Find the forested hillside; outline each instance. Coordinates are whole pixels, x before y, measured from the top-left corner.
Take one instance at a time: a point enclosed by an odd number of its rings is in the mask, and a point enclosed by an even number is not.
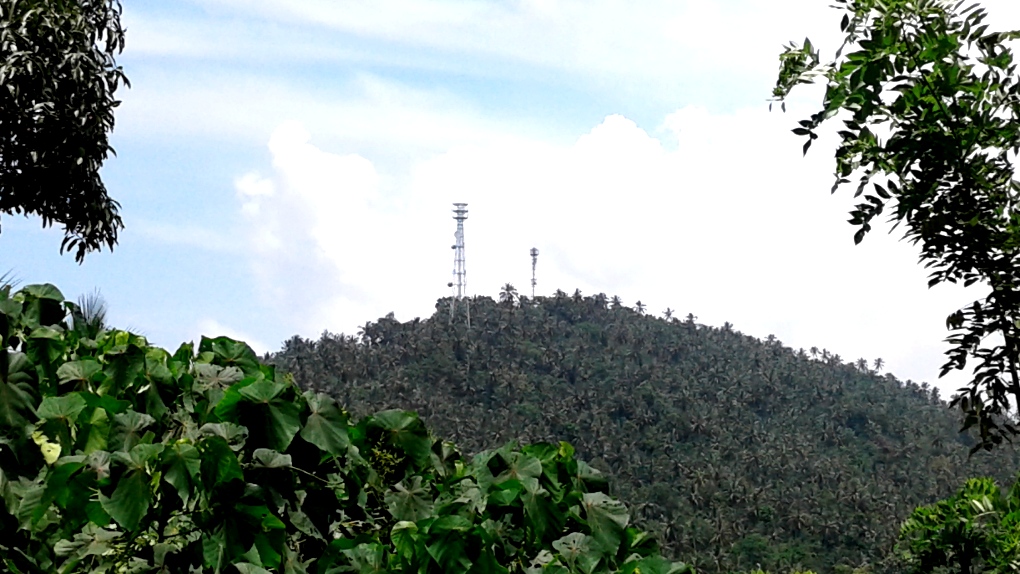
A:
[[[498,302],[481,296],[470,300],[470,328],[462,304],[451,321],[450,299],[439,301],[434,317],[402,323],[390,317],[365,325],[357,337],[325,333],[319,341],[292,338],[272,360],[301,385],[329,392],[358,416],[387,408],[415,409],[435,431],[473,453],[512,441],[568,441],[594,466],[610,474],[615,492],[633,507],[640,523],[658,534],[666,552],[709,572],[760,566],[779,571],[796,565],[826,572],[870,563],[877,572],[896,567],[889,560],[900,524],[916,506],[950,495],[970,476],[989,475],[1008,480],[1020,465],[1015,451],[1009,447],[967,458],[972,438],[958,433],[959,421],[932,389],[875,372],[864,364],[847,365],[835,354],[791,350],[772,337],[764,341],[738,333],[728,325],[715,329],[688,319],[652,317],[603,295],[583,298],[580,293],[528,300],[507,291]]]

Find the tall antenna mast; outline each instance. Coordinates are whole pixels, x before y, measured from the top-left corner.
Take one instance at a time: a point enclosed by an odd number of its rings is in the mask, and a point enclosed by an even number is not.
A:
[[[467,214],[466,203],[454,203],[454,218],[457,222],[457,227],[455,235],[456,244],[452,246],[455,252],[454,270],[453,273],[455,280],[455,299],[460,300],[464,295],[466,284],[465,253],[464,236],[464,222],[467,218]]]
[[[466,291],[466,278],[464,232],[464,222],[467,218],[467,212],[466,203],[454,203],[454,218],[457,222],[457,228],[455,234],[455,243],[452,247],[455,253],[454,260],[454,282],[450,282],[450,286],[454,288],[454,295],[451,301],[451,321],[452,323],[456,302],[461,300],[464,296]],[[470,324],[470,319],[468,314],[468,324]]]
[[[537,284],[536,275],[537,258],[539,254],[538,248],[531,248],[530,253],[532,260],[532,277],[531,281],[532,293],[532,298],[534,301],[535,295],[535,289]]]

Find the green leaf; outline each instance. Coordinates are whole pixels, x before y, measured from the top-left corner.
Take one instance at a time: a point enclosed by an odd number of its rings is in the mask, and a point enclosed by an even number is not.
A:
[[[199,451],[193,445],[179,442],[165,450],[163,458],[164,470],[163,478],[175,488],[184,505],[187,506],[192,494],[192,486],[198,478],[201,465],[201,460]]]
[[[288,387],[282,384],[264,380],[259,380],[239,390],[240,395],[248,401],[257,405],[262,412],[261,420],[255,420],[247,426],[251,429],[264,435],[269,447],[279,451],[285,451],[301,428],[300,419],[300,411],[297,405],[281,396]]]
[[[94,375],[102,370],[100,363],[93,359],[84,359],[65,363],[56,370],[61,384],[89,381]]]
[[[26,417],[33,416],[32,406],[33,402],[32,391],[32,386],[25,382],[15,383],[6,383],[0,382],[0,426],[10,429],[18,429],[26,427],[29,423]]]
[[[30,295],[35,298],[59,302],[63,302],[65,299],[61,292],[56,286],[46,283],[48,284],[38,284],[26,285],[22,290],[25,294]]]
[[[215,363],[224,366],[232,366],[240,368],[246,376],[254,376],[260,372],[258,359],[253,350],[245,343],[225,337],[219,337],[212,339],[203,337],[200,343],[199,353],[209,352],[213,354]]]
[[[293,508],[289,508],[287,517],[290,522],[298,531],[318,540],[324,540],[321,533],[306,513],[299,509]]]
[[[197,363],[192,366],[197,379],[208,384],[218,386],[227,386],[244,379],[244,373],[238,367],[225,367],[217,365],[202,363]]]
[[[470,570],[472,563],[468,557],[465,537],[463,533],[469,530],[471,525],[467,519],[458,515],[441,516],[429,528],[431,540],[427,547],[428,554],[437,562],[444,573],[464,573]]]
[[[629,516],[623,503],[610,497],[604,493],[596,492],[583,494],[581,504],[594,541],[598,544],[609,554],[615,554],[625,534],[625,530],[629,521]]]
[[[199,429],[199,433],[203,436],[216,436],[222,438],[234,450],[240,450],[244,446],[248,436],[248,428],[237,424],[226,422],[221,423],[208,423],[204,425]]]
[[[158,458],[165,449],[165,445],[161,444],[143,444],[134,445],[125,458],[123,452],[114,453],[114,456],[118,458],[130,466],[138,469],[142,469],[146,468],[148,464]]]
[[[431,515],[433,508],[432,497],[427,490],[422,487],[422,477],[414,476],[408,485],[406,480],[394,485],[392,491],[387,493],[385,498],[388,510],[393,517],[399,521],[407,521],[414,522],[425,518]]]
[[[273,574],[272,572],[261,567],[247,562],[240,563],[235,563],[234,566],[240,574]]]
[[[525,490],[521,496],[524,507],[525,515],[534,533],[535,539],[544,540],[548,534],[553,534],[561,531],[565,522],[565,516],[552,502],[548,493],[544,489],[534,490]]]
[[[292,467],[292,457],[271,449],[259,448],[252,453],[253,461],[257,467],[264,468],[287,468]]]
[[[509,480],[519,480],[528,492],[538,492],[540,489],[539,478],[543,473],[543,468],[541,462],[536,458],[520,452],[510,452],[505,459],[508,465],[508,469],[495,478],[494,484],[498,485]]]
[[[95,451],[106,451],[108,444],[108,439],[111,429],[111,422],[105,409],[99,408],[95,408],[88,422],[87,433],[87,437],[84,449],[84,453],[87,455]]]
[[[41,328],[48,328],[59,324],[66,314],[62,304],[63,296],[55,286],[48,284],[28,285],[19,292],[24,298],[25,302],[22,311],[21,319],[24,325],[35,331]]]
[[[430,462],[432,441],[427,430],[416,413],[398,410],[388,410],[377,413],[368,419],[366,426],[383,430],[383,434],[393,445],[398,446],[420,466],[425,466]]]
[[[227,547],[226,526],[220,526],[211,533],[207,533],[202,539],[203,564],[217,573],[220,572],[222,567],[227,559]]]
[[[625,563],[621,569],[619,574],[694,574],[695,570],[688,565],[683,563],[673,563],[659,556],[649,557],[636,561]]]
[[[347,557],[354,572],[361,574],[388,574],[387,564],[384,547],[380,544],[359,544],[353,548],[342,551]]]
[[[69,422],[74,422],[79,413],[86,407],[87,403],[78,393],[68,395],[48,397],[44,398],[37,410],[37,413],[40,418],[46,420],[65,420]]]
[[[207,489],[212,490],[220,486],[228,484],[233,481],[243,481],[244,475],[236,456],[226,441],[219,437],[207,437],[198,444],[201,460],[201,477]]]
[[[390,532],[390,538],[396,551],[396,554],[409,561],[414,559],[416,552],[416,542],[418,531],[417,525],[411,521],[398,521],[393,527]]]
[[[131,410],[113,416],[113,430],[110,436],[110,447],[114,450],[130,451],[141,440],[144,430],[155,423],[155,419],[149,415]]]
[[[148,511],[152,494],[148,475],[143,470],[134,470],[124,475],[119,481],[116,489],[110,498],[100,495],[100,501],[104,510],[123,528],[128,531],[133,531],[137,529],[141,520]]]
[[[348,419],[340,410],[332,398],[322,393],[313,394],[307,391],[304,395],[310,409],[310,413],[300,434],[303,439],[332,455],[337,456],[345,454],[350,446],[350,441],[347,431]]]
[[[590,539],[587,535],[577,532],[573,532],[557,540],[552,543],[553,548],[559,552],[571,567],[576,562],[580,555],[588,552]]]
[[[238,505],[236,511],[253,523],[259,526],[263,531],[274,530],[286,530],[286,525],[277,517],[266,506]]]

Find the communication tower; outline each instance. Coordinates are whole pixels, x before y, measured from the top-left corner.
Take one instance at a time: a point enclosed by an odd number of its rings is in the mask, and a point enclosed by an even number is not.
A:
[[[455,244],[451,247],[454,251],[454,266],[453,275],[455,280],[448,285],[455,290],[451,301],[451,323],[454,315],[456,303],[464,297],[466,292],[466,278],[464,232],[464,222],[467,218],[467,212],[466,203],[454,203],[454,218],[457,222],[457,228],[455,234]],[[468,325],[470,328],[470,312],[468,303],[466,307]]]
[[[532,260],[532,277],[531,281],[532,293],[532,298],[534,301],[535,295],[535,289],[537,284],[536,275],[537,258],[539,254],[538,248],[531,248],[530,253]]]

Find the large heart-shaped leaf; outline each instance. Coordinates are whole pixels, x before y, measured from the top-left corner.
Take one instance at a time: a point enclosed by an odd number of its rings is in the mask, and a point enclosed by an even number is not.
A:
[[[106,451],[108,444],[108,439],[111,428],[111,421],[106,410],[101,408],[95,408],[88,422],[88,426],[86,430],[87,436],[84,451],[86,455],[96,451]]]
[[[239,394],[245,399],[256,406],[259,412],[260,416],[250,421],[249,428],[253,434],[258,433],[264,436],[270,448],[280,451],[285,451],[301,428],[300,419],[300,411],[297,405],[284,397],[287,387],[282,384],[264,380],[259,380],[239,390]]]
[[[155,423],[155,419],[149,415],[132,410],[127,411],[113,416],[113,429],[110,436],[110,447],[115,450],[121,450],[128,451],[139,442],[146,428]]]
[[[300,432],[302,438],[329,454],[337,456],[346,453],[350,445],[350,441],[347,431],[347,418],[340,410],[332,398],[322,393],[313,394],[307,391],[304,396],[309,408],[310,412],[304,426]]]
[[[104,510],[124,529],[130,531],[137,529],[142,518],[148,511],[152,495],[149,477],[143,470],[135,470],[129,472],[122,477],[111,497],[107,498],[100,494],[100,501]]]
[[[199,353],[209,352],[213,354],[215,363],[224,366],[232,366],[240,368],[246,376],[254,376],[261,373],[257,356],[251,348],[245,343],[225,337],[209,338],[203,337],[200,343]]]
[[[424,519],[432,513],[433,506],[432,497],[428,491],[422,487],[422,479],[419,475],[411,479],[409,484],[405,481],[395,484],[392,491],[386,494],[387,507],[391,515],[399,521],[409,521],[413,522]]]
[[[86,400],[78,394],[76,393],[62,396],[52,396],[44,398],[37,409],[37,413],[40,418],[46,420],[64,420],[70,422],[74,422],[79,413],[87,406]]]
[[[610,555],[615,554],[625,534],[625,530],[629,521],[629,515],[623,503],[610,497],[603,493],[584,493],[581,504],[593,539]]]
[[[163,460],[164,466],[164,479],[175,488],[184,505],[187,506],[192,494],[192,488],[199,475],[201,464],[200,452],[193,445],[185,443],[177,443],[164,452]]]
[[[94,375],[102,370],[100,363],[94,359],[89,359],[70,361],[63,364],[56,370],[61,384],[71,383],[86,382],[90,380]]]
[[[367,427],[381,429],[384,435],[393,445],[398,446],[420,466],[426,465],[430,462],[432,441],[427,430],[416,413],[398,410],[388,410],[374,414],[367,422]]]
[[[24,428],[28,423],[27,417],[31,417],[33,408],[32,386],[27,382],[9,383],[0,382],[0,426],[8,428]]]
[[[236,456],[224,439],[216,436],[204,438],[198,446],[201,460],[201,477],[207,489],[212,490],[217,487],[227,484],[235,480],[243,481],[244,475]]]

